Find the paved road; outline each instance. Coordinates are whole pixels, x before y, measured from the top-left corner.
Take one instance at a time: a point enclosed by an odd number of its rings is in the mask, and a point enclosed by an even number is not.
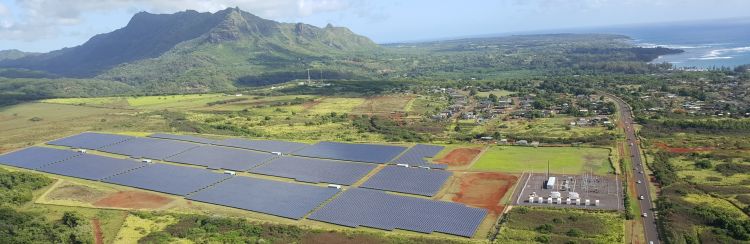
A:
[[[640,201],[640,214],[646,213],[648,217],[642,217],[646,239],[647,243],[659,244],[658,234],[655,219],[655,213],[651,210],[655,207],[651,198],[650,189],[648,186],[648,177],[643,170],[643,166],[640,149],[633,125],[634,124],[634,120],[631,109],[624,101],[612,95],[607,95],[616,101],[621,109],[621,118],[623,121],[627,142],[630,147],[630,154],[633,164],[633,168],[625,170],[633,170],[635,176],[635,180],[640,183],[636,183],[636,192],[638,196],[634,201]],[[644,200],[639,200],[640,196],[644,196]]]

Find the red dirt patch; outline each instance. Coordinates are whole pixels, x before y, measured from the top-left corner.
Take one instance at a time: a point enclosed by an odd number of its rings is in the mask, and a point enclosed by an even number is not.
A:
[[[159,208],[173,201],[173,199],[152,193],[133,191],[121,191],[109,195],[94,203],[94,206],[103,207],[130,208],[137,209],[154,208]]]
[[[98,218],[93,218],[91,222],[92,224],[95,239],[95,243],[98,244],[102,244],[104,243],[102,229],[101,231],[101,226],[100,222]]]
[[[491,212],[495,214],[501,213],[505,206],[500,204],[501,200],[518,179],[517,176],[493,172],[466,172],[457,179],[460,191],[453,193],[452,201],[463,203],[468,205],[487,209]]]
[[[680,147],[670,147],[670,146],[666,144],[661,142],[656,142],[658,143],[654,143],[655,146],[663,150],[673,153],[686,153],[699,152],[712,151],[716,149],[712,147],[692,147],[688,148]]]
[[[448,153],[447,155],[440,159],[435,162],[449,165],[450,166],[464,166],[470,164],[477,155],[481,153],[481,148],[457,148]]]

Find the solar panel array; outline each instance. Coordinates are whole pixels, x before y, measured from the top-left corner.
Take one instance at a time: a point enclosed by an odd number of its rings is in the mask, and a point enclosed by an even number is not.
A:
[[[156,133],[148,136],[152,138],[167,139],[185,141],[198,143],[207,144],[212,144],[218,141],[216,140],[200,137],[188,135],[179,135],[160,133]]]
[[[287,154],[298,150],[304,147],[308,146],[308,144],[302,143],[282,141],[270,140],[250,140],[231,138],[232,139],[227,139],[216,142],[215,145],[218,145],[248,149],[269,152],[279,152]]]
[[[275,157],[273,154],[239,149],[206,145],[191,149],[166,159],[166,161],[203,166],[213,169],[224,169],[240,171],[245,171],[263,163]]]
[[[103,180],[105,182],[128,186],[138,188],[177,195],[185,195],[196,191],[231,177],[230,175],[216,173],[206,169],[155,163],[121,174],[110,177]]]
[[[317,183],[322,182],[349,185],[353,184],[363,177],[369,172],[377,166],[363,163],[355,163],[322,159],[318,159],[297,157],[281,157],[251,170],[251,172],[261,174],[292,178],[299,181]]]
[[[162,160],[169,157],[199,146],[198,144],[180,141],[145,138],[135,138],[130,140],[99,149],[102,151],[116,154],[125,155],[136,158],[145,158]]]
[[[312,214],[307,218],[324,222],[351,227],[363,226],[386,230],[401,229],[424,233],[438,232],[467,237],[472,237],[476,230],[487,214],[487,209],[474,208],[455,203],[395,195],[379,191],[359,188],[353,188],[344,192],[320,209]]]
[[[407,148],[399,146],[368,144],[355,144],[332,142],[321,142],[294,152],[295,155],[319,158],[324,158],[374,163],[379,163],[381,164],[389,162],[394,158],[403,152]]]
[[[99,149],[103,147],[108,146],[136,138],[135,137],[122,135],[110,134],[97,133],[89,132],[85,132],[79,134],[49,142],[47,144],[53,145],[73,147],[74,148],[95,149]]]
[[[452,174],[451,172],[442,170],[435,170],[416,168],[411,168],[396,166],[387,166],[373,176],[360,187],[397,192],[427,196],[434,196],[446,181]]]
[[[96,155],[84,154],[79,156],[43,167],[39,170],[44,172],[67,176],[92,180],[99,180],[140,167],[144,166],[144,164],[133,160],[121,159],[114,158]]]
[[[308,213],[336,194],[338,189],[291,183],[245,177],[234,177],[225,181],[203,190],[189,196],[187,199],[232,207],[279,216],[294,219],[300,219]]]
[[[425,158],[432,158],[445,148],[442,146],[431,145],[421,144],[417,144],[408,150],[403,154],[399,157],[393,161],[393,163],[402,164],[408,164],[414,166],[423,166],[433,168],[443,169],[448,167],[446,165],[436,164],[429,163]]]
[[[29,169],[38,169],[46,165],[58,162],[81,155],[80,153],[73,151],[42,147],[31,147],[17,151],[8,153],[0,156],[0,164],[8,165],[18,167]]]

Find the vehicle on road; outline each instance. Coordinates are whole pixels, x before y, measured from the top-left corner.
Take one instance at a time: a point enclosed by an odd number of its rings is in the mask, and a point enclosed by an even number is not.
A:
[[[642,195],[640,195],[639,198],[639,200],[644,200],[644,196]]]
[[[641,184],[643,182],[639,180],[638,179],[637,184]]]
[[[648,214],[644,212],[643,214],[642,212],[642,217],[648,217]]]

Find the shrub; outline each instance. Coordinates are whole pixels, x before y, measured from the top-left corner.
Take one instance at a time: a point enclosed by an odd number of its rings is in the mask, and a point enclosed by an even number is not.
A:
[[[713,166],[710,160],[704,159],[702,160],[698,160],[700,161],[695,162],[695,167],[701,169],[709,169]]]
[[[539,226],[535,229],[540,233],[547,234],[547,233],[551,233],[553,229],[553,226],[549,224],[543,224]]]
[[[579,237],[583,235],[583,232],[580,230],[575,228],[571,228],[570,230],[566,232],[566,235],[572,237]]]

